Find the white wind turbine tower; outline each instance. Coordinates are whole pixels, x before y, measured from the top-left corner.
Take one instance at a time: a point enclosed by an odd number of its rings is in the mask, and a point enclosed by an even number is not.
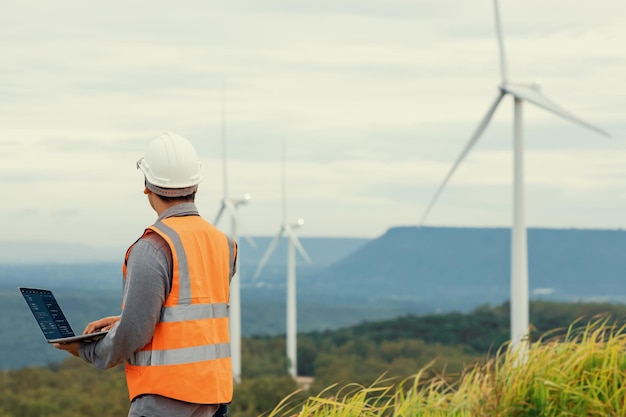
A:
[[[582,120],[554,103],[541,93],[537,85],[518,84],[510,83],[508,79],[506,61],[497,0],[494,1],[496,29],[499,47],[501,74],[502,81],[500,86],[498,95],[467,144],[451,168],[431,200],[421,220],[422,225],[435,202],[453,174],[461,162],[468,154],[485,130],[503,97],[508,94],[514,98],[514,179],[513,202],[513,218],[511,248],[511,282],[510,286],[511,326],[511,348],[521,347],[524,353],[526,345],[529,325],[528,292],[527,234],[524,213],[524,180],[522,103],[525,101],[603,135],[610,136],[606,132]]]
[[[247,204],[250,199],[250,195],[246,194],[241,198],[230,198],[228,194],[228,182],[226,140],[225,105],[225,87],[223,84],[222,89],[222,106],[221,117],[222,125],[221,129],[222,143],[223,171],[223,197],[221,201],[221,205],[213,224],[217,225],[222,215],[227,212],[230,217],[231,223],[230,225],[231,229],[230,235],[231,239],[238,241],[239,231],[242,227],[237,212],[239,206]],[[241,382],[241,311],[240,288],[239,270],[238,265],[240,257],[239,249],[236,264],[236,272],[231,281],[230,286],[230,295],[229,318],[231,345],[231,353],[233,377],[235,383]],[[251,238],[246,236],[249,243],[254,247],[255,243]],[[241,248],[241,244],[237,247]]]
[[[277,246],[280,239],[285,234],[288,240],[287,275],[287,301],[286,336],[287,356],[289,360],[289,364],[288,373],[295,379],[297,376],[297,317],[296,294],[296,250],[300,253],[305,260],[310,263],[311,259],[302,246],[295,232],[295,230],[303,226],[304,222],[301,218],[295,223],[287,223],[286,218],[286,204],[285,151],[283,144],[282,177],[282,203],[283,207],[282,212],[283,216],[281,228],[278,233],[270,243],[258,266],[253,279],[257,279],[263,268]]]

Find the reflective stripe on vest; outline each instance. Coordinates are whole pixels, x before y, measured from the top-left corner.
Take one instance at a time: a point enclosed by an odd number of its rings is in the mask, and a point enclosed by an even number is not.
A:
[[[177,365],[194,362],[206,361],[230,357],[230,344],[226,343],[222,344],[211,345],[165,350],[142,350],[135,353],[132,358],[133,364],[137,366],[150,366]]]
[[[182,306],[174,306],[164,307],[161,314],[160,322],[174,322],[215,318],[224,318],[228,317],[228,312],[229,306],[225,303],[218,303],[214,304],[201,304]]]
[[[178,258],[179,289],[178,300],[178,304],[183,304],[190,303],[191,299],[191,293],[188,261],[182,243],[178,234],[171,228],[162,222],[158,222],[153,227],[163,232],[173,242],[175,252]]]

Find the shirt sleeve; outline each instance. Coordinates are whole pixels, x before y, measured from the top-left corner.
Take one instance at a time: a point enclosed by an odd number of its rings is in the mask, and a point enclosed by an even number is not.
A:
[[[161,311],[171,286],[171,252],[165,240],[156,233],[149,233],[134,244],[128,257],[126,277],[124,284],[123,301],[123,309],[119,321],[103,339],[89,343],[81,343],[79,350],[81,358],[101,369],[107,369],[122,363],[131,357],[133,353],[145,346],[152,338],[156,326],[160,319]]]

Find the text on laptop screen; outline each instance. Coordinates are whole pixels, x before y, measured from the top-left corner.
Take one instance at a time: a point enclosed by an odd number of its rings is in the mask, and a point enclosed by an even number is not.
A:
[[[26,300],[33,312],[47,340],[75,336],[69,325],[63,313],[60,309],[56,300],[50,291],[45,290],[27,289],[22,291]]]

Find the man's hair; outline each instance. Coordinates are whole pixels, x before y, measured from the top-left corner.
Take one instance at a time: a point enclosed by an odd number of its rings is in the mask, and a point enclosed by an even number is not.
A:
[[[195,196],[196,192],[193,193],[185,196],[183,196],[169,197],[156,194],[161,200],[167,203],[176,202],[194,202],[195,200]]]

